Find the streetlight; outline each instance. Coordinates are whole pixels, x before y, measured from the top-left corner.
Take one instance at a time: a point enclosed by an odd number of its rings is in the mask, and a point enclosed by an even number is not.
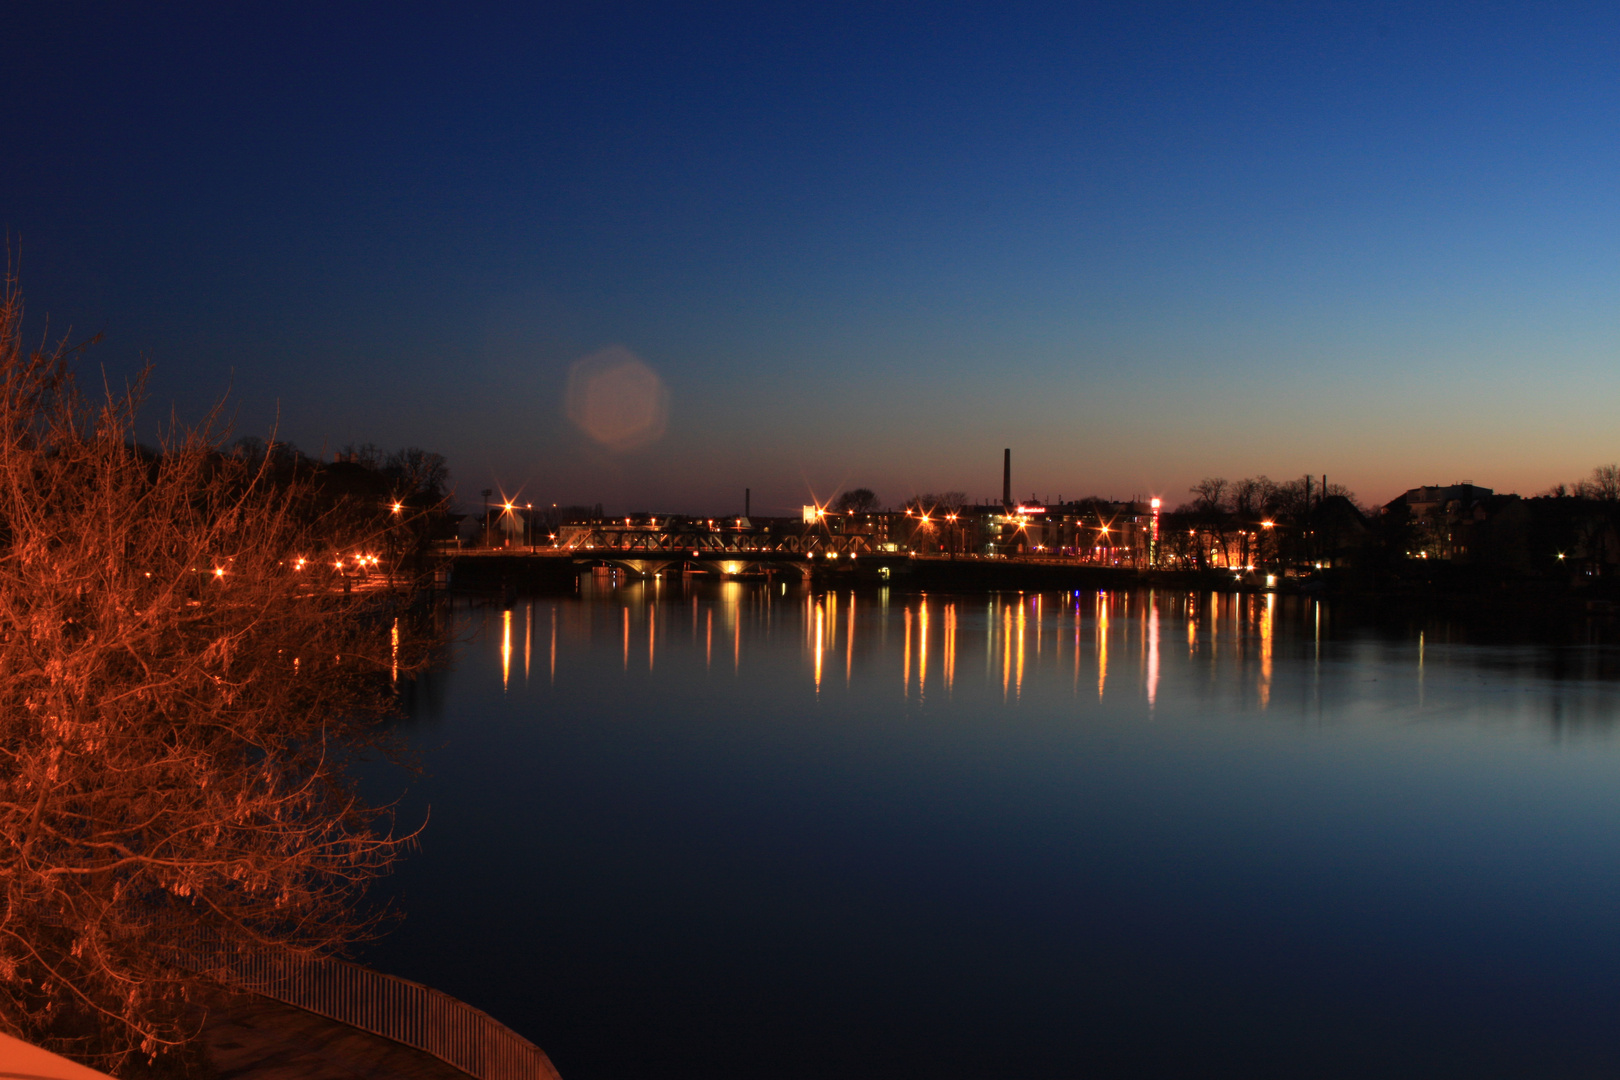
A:
[[[389,564],[388,573],[388,584],[391,592],[394,587],[394,572],[396,560],[396,528],[391,527],[387,532],[387,556]],[[391,505],[390,511],[393,521],[393,525],[397,527],[402,520],[403,505],[397,498]]]

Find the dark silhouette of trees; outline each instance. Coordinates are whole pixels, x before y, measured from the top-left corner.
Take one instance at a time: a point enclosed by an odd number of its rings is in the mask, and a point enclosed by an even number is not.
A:
[[[859,514],[874,512],[879,506],[878,498],[872,490],[864,487],[849,490],[843,493],[837,500],[834,507],[838,512]]]
[[[140,387],[94,400],[81,396],[71,371],[72,349],[24,350],[21,300],[10,281],[0,307],[0,1027],[105,1067],[177,1046],[188,1037],[186,1001],[210,980],[211,957],[264,949],[314,955],[342,948],[370,925],[355,903],[366,881],[389,866],[401,844],[386,811],[361,799],[347,765],[387,747],[374,722],[394,708],[394,684],[424,664],[427,639],[382,602],[389,594],[334,589],[333,553],[374,550],[376,522],[331,515],[307,479],[278,480],[276,447],[247,441],[222,454],[210,430],[171,430],[154,452],[133,442]]]
[[[1577,482],[1574,486],[1575,497],[1608,502],[1620,501],[1620,463],[1596,466],[1587,479]]]
[[[392,482],[395,498],[418,506],[437,506],[445,502],[449,495],[448,486],[450,474],[445,457],[413,446],[388,455],[380,470]]]
[[[958,513],[968,504],[968,498],[965,493],[957,491],[946,491],[938,493],[928,493],[916,496],[906,501],[902,509],[911,511],[915,514],[939,515]]]
[[[1166,552],[1176,559],[1190,561],[1199,569],[1209,568],[1212,553],[1217,563],[1229,566],[1289,566],[1319,561],[1326,552],[1342,549],[1350,540],[1345,536],[1365,514],[1344,485],[1308,484],[1304,478],[1278,483],[1263,475],[1231,481],[1218,477],[1207,478],[1190,488],[1193,500],[1177,508],[1167,519]]]

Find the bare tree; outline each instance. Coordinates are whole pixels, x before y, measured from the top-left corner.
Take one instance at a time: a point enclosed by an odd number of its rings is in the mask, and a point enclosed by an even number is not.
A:
[[[876,510],[879,504],[878,498],[872,490],[864,487],[845,491],[837,500],[835,505],[838,512],[864,514]]]
[[[1204,537],[1197,543],[1194,553],[1196,565],[1201,569],[1205,567],[1206,542],[1214,542],[1219,546],[1222,562],[1227,565],[1232,563],[1230,516],[1226,503],[1230,484],[1224,477],[1206,477],[1189,490],[1195,497],[1192,504],[1177,509],[1178,515],[1184,516],[1194,528],[1202,531]]]
[[[1266,561],[1265,547],[1266,531],[1263,527],[1268,504],[1274,496],[1277,485],[1264,475],[1240,479],[1231,485],[1227,501],[1238,531],[1241,563],[1247,566]]]
[[[21,299],[9,280],[0,307],[0,1027],[112,1068],[136,1051],[151,1056],[187,1039],[184,1002],[211,974],[194,945],[206,939],[225,955],[264,948],[311,955],[339,949],[368,926],[353,904],[367,879],[387,868],[400,846],[387,813],[359,797],[347,763],[385,745],[372,721],[391,710],[393,681],[421,665],[421,637],[379,605],[379,595],[331,588],[333,562],[367,548],[367,536],[333,532],[301,487],[270,484],[268,455],[221,454],[209,430],[171,431],[153,454],[133,442],[140,387],[93,402],[79,395],[70,366],[73,349],[24,350]]]
[[[1595,467],[1588,478],[1575,484],[1574,492],[1577,497],[1605,501],[1620,501],[1620,464],[1609,464]]]
[[[381,467],[396,487],[396,497],[429,505],[437,505],[448,498],[449,470],[445,458],[440,454],[423,450],[413,446],[389,454]]]
[[[1229,485],[1226,479],[1218,477],[1206,477],[1189,490],[1195,495],[1195,507],[1199,510],[1210,512],[1224,509],[1226,492]]]
[[[957,513],[968,504],[967,495],[958,491],[947,491],[938,493],[927,493],[908,499],[902,508],[920,514],[944,514]]]

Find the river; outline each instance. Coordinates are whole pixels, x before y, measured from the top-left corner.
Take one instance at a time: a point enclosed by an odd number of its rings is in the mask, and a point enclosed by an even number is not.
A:
[[[1138,592],[946,595],[674,580],[626,584],[586,576],[579,596],[454,601],[455,664],[418,684],[403,730],[427,769],[402,804],[402,820],[429,818],[419,845],[382,890],[406,915],[365,957],[378,968],[431,984],[483,1008],[544,1047],[566,1080],[661,1077],[1620,1076],[1620,656],[1605,625],[1539,630],[1503,619],[1479,629],[1421,617],[1354,617],[1308,597]]]

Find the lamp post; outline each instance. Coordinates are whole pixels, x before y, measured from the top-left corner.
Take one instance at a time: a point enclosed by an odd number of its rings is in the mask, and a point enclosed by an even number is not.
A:
[[[395,586],[394,575],[397,556],[396,537],[397,528],[402,520],[403,504],[396,499],[390,506],[390,527],[387,532],[388,540],[388,546],[387,555],[389,564],[388,571],[388,582],[391,593]]]

